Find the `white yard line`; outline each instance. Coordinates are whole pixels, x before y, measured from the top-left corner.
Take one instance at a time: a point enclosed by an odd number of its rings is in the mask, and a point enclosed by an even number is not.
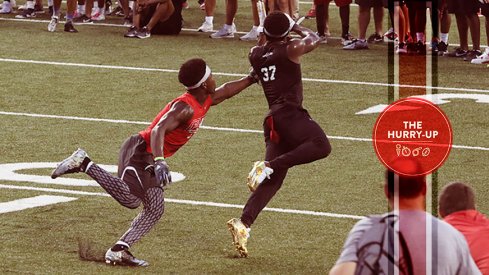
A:
[[[91,64],[79,63],[63,62],[51,61],[29,60],[6,58],[0,58],[0,62],[15,63],[37,64],[46,65],[80,67],[91,68],[124,70],[141,71],[163,72],[168,73],[178,73],[178,70],[174,69],[163,69],[157,68],[135,67],[129,66],[107,65]],[[307,82],[328,83],[340,84],[373,86],[390,87],[410,88],[419,89],[436,89],[442,91],[469,92],[489,93],[489,90],[481,89],[450,87],[439,87],[415,85],[393,84],[386,83],[368,82],[344,80],[321,79],[311,78],[303,78],[303,81]],[[246,74],[217,72],[213,72],[213,75],[241,77],[246,76]]]
[[[26,209],[49,205],[76,200],[78,198],[59,196],[55,196],[41,195],[33,197],[26,198],[5,202],[0,202],[0,213],[6,213],[24,210]]]
[[[48,118],[60,119],[71,120],[76,120],[98,122],[102,122],[124,124],[148,125],[151,123],[141,121],[119,120],[114,119],[94,118],[85,117],[52,115],[42,114],[26,113],[12,112],[0,111],[0,115],[25,116],[29,117]],[[221,131],[237,132],[248,133],[258,133],[262,134],[264,132],[260,130],[247,129],[231,128],[222,127],[206,126],[202,125],[201,128],[205,129]],[[328,138],[332,139],[341,140],[355,141],[368,142],[372,142],[372,139],[368,138],[349,137],[328,135]],[[485,147],[478,146],[452,145],[452,148],[461,149],[472,150],[485,151],[489,151],[489,148]]]
[[[58,193],[77,195],[96,196],[111,197],[106,193],[90,192],[71,190],[64,189],[46,188],[40,188],[38,187],[26,186],[8,185],[0,184],[0,189],[6,189],[27,190],[43,192]],[[332,217],[337,218],[360,219],[364,217],[362,216],[352,215],[323,212],[304,210],[289,209],[277,208],[271,208],[265,207],[264,211],[304,215],[315,216]],[[201,206],[206,206],[224,208],[232,208],[243,209],[245,205],[230,204],[204,201],[184,200],[177,199],[165,198],[165,202],[190,205]]]

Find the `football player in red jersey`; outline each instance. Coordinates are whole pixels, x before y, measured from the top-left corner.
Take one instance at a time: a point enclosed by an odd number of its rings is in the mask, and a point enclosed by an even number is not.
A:
[[[246,246],[250,228],[259,214],[280,188],[290,167],[311,162],[327,157],[331,151],[331,146],[326,135],[319,125],[311,118],[307,110],[302,107],[303,95],[301,64],[301,56],[315,49],[320,44],[320,37],[309,29],[298,25],[287,15],[281,12],[273,12],[266,17],[264,24],[265,44],[256,46],[251,49],[249,56],[250,62],[259,79],[269,106],[269,112],[263,121],[266,146],[265,161],[257,161],[248,177],[248,186],[253,193],[249,198],[244,208],[240,219],[234,218],[228,221],[228,227],[232,234],[235,247],[242,257],[246,257],[248,253]],[[288,35],[291,31],[299,35],[302,39],[289,39]]]
[[[115,199],[123,206],[133,209],[143,205],[143,209],[133,221],[128,230],[105,255],[105,259],[108,264],[115,264],[139,266],[147,266],[148,262],[135,258],[129,251],[129,247],[141,239],[156,223],[162,217],[164,210],[164,193],[163,188],[171,182],[170,170],[165,159],[171,156],[189,140],[197,131],[211,105],[215,105],[237,94],[257,81],[252,74],[235,81],[228,82],[217,88],[210,69],[202,59],[191,59],[183,64],[179,71],[179,80],[188,91],[166,105],[155,118],[148,128],[130,137],[123,144],[119,152],[118,178],[111,174],[92,162],[84,150],[79,149],[66,159],[61,162],[52,173],[52,178],[71,173],[84,172],[95,180]]]

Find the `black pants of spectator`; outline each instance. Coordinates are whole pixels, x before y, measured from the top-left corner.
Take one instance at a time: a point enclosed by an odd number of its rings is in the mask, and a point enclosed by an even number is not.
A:
[[[274,171],[270,178],[262,182],[252,194],[249,198],[243,210],[241,220],[246,226],[251,226],[259,214],[280,188],[286,176],[288,169],[296,165],[308,163],[327,157],[331,151],[331,146],[326,135],[319,125],[310,117],[307,111],[301,108],[293,107],[285,107],[269,116],[265,119],[264,126],[264,130],[266,146],[266,153],[265,160],[269,162],[271,167]]]

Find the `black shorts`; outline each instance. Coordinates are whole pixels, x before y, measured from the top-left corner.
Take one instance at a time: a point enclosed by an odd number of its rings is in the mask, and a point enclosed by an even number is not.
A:
[[[151,34],[160,35],[175,35],[181,33],[183,19],[181,14],[182,8],[182,0],[172,0],[175,9],[173,14],[164,22],[159,21],[153,28],[151,31]],[[141,12],[140,26],[144,26],[147,25],[154,14],[156,10],[157,4],[149,6]]]
[[[118,177],[128,184],[131,193],[142,199],[143,199],[147,189],[154,187],[162,187],[157,181],[153,171],[144,169],[154,165],[153,155],[146,151],[146,141],[138,134],[130,137],[122,144],[119,155],[118,172]]]
[[[485,16],[487,21],[488,19],[489,21],[489,4],[481,4],[481,14]]]
[[[359,5],[359,6],[363,8],[380,7],[384,7],[384,5],[383,0],[355,0],[355,3]]]
[[[480,4],[478,0],[447,0],[447,4],[448,10],[449,13],[454,14],[472,15],[477,14],[480,8]]]

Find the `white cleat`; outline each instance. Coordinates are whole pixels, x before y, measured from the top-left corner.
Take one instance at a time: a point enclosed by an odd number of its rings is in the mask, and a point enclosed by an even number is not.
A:
[[[51,20],[48,25],[48,31],[51,32],[55,32],[56,30],[56,29],[59,19],[57,16],[53,16],[51,19]]]
[[[52,171],[51,178],[55,179],[56,178],[62,175],[66,174],[82,172],[84,168],[85,167],[82,167],[84,160],[89,157],[88,156],[86,152],[82,149],[78,149],[69,157],[64,160]]]
[[[138,259],[133,256],[128,250],[114,251],[110,249],[106,252],[105,257],[105,262],[110,265],[115,265],[134,266],[138,266],[145,267],[149,265],[149,263],[143,260]]]

